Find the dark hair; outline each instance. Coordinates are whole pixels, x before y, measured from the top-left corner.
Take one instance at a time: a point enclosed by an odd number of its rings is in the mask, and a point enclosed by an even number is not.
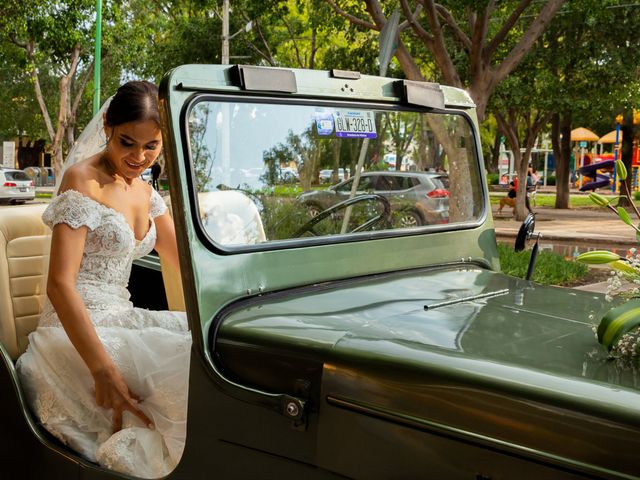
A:
[[[130,81],[119,87],[106,112],[106,125],[113,127],[126,123],[149,120],[153,120],[160,126],[160,121],[158,107],[158,87],[149,81]]]

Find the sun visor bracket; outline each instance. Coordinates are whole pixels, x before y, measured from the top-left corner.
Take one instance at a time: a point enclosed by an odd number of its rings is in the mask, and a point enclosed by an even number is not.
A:
[[[427,107],[435,109],[444,109],[445,105],[444,100],[444,94],[437,83],[425,82],[406,80],[395,81],[394,84],[397,94],[405,103]]]
[[[279,92],[284,93],[297,93],[297,88],[296,78],[293,71],[285,69],[276,69],[252,66],[234,65],[229,70],[231,80],[233,84],[247,91]]]

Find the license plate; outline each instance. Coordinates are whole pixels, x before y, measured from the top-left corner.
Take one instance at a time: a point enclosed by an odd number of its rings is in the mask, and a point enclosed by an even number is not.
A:
[[[373,111],[343,110],[341,109],[334,112],[334,118],[336,137],[349,138],[375,138],[377,137]]]
[[[18,189],[20,190],[18,191],[22,192],[26,192],[28,191],[28,187],[22,187]]]

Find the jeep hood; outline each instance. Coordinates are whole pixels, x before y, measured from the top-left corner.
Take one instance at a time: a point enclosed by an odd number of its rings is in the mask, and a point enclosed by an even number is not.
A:
[[[447,358],[497,364],[561,377],[608,382],[612,379],[606,366],[605,353],[597,343],[592,329],[611,306],[601,295],[565,288],[540,286],[528,281],[470,266],[433,269],[374,276],[345,282],[335,282],[254,298],[227,311],[219,320],[217,345],[242,344],[266,347],[321,359],[338,358],[345,362],[351,356],[362,361],[386,358],[390,362],[408,366],[439,355]],[[623,376],[616,380],[621,387],[638,388],[634,379]]]

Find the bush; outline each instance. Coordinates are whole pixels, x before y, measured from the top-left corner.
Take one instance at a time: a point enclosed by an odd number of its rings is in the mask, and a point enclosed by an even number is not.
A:
[[[499,174],[497,173],[488,173],[487,176],[487,181],[488,185],[498,185],[499,183]]]
[[[556,253],[547,251],[540,251],[537,260],[532,280],[543,285],[563,285],[570,284],[586,276],[588,269],[587,265],[580,263],[566,260],[560,255]],[[506,274],[522,278],[526,275],[531,253],[530,251],[516,253],[512,246],[499,243],[498,248],[502,272]]]
[[[552,175],[547,177],[547,186],[555,186],[556,184],[556,177]]]
[[[640,191],[635,191],[634,194],[634,200],[639,201],[640,201]]]

